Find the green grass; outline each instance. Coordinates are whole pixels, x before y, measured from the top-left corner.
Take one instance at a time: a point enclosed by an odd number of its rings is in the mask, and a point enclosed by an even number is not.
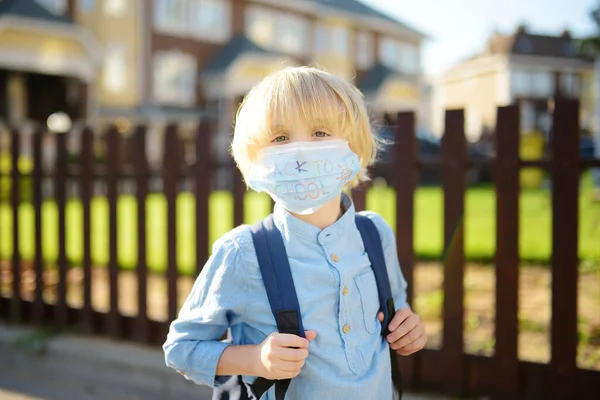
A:
[[[551,254],[551,207],[548,191],[540,190],[523,190],[520,196],[520,257],[526,261],[547,263]],[[492,260],[495,253],[495,191],[489,187],[469,188],[466,199],[465,236],[465,251],[468,259],[486,261]],[[440,188],[418,188],[415,199],[415,251],[419,257],[427,259],[439,259],[443,251],[443,194]],[[166,204],[163,195],[153,194],[147,200],[147,257],[149,266],[152,270],[161,271],[165,270],[167,256],[166,231]],[[177,262],[182,273],[193,273],[195,266],[194,196],[185,192],[177,197]],[[586,178],[580,194],[580,229],[579,252],[581,258],[587,260],[600,260],[600,203],[592,203],[590,199],[591,185]],[[118,261],[123,268],[135,268],[137,261],[137,206],[135,197],[123,195],[118,200]],[[106,199],[98,197],[92,200],[92,258],[95,265],[105,265],[108,261],[108,205]],[[233,227],[233,199],[229,192],[213,192],[210,197],[209,244]],[[77,265],[82,261],[82,206],[76,198],[68,201],[66,212],[67,236],[67,255],[71,263]],[[58,254],[57,229],[58,225],[56,204],[50,200],[43,203],[42,215],[43,257],[49,263],[54,263]],[[25,203],[19,207],[20,235],[19,242],[21,255],[25,259],[34,259],[34,211],[31,204]],[[379,213],[395,228],[395,194],[393,190],[383,187],[375,187],[367,193],[367,207]],[[10,204],[0,202],[0,259],[9,259],[12,254],[12,217]],[[261,219],[269,213],[270,200],[265,195],[249,192],[245,199],[245,223],[252,223]]]

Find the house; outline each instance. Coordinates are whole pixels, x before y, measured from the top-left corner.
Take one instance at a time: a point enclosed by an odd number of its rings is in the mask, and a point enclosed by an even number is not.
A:
[[[528,31],[525,26],[519,26],[514,33],[507,35],[494,33],[481,52],[453,67],[434,82],[433,107],[433,128],[440,135],[443,130],[443,114],[445,109],[460,108],[465,110],[465,131],[470,140],[477,140],[482,133],[495,129],[497,107],[517,103],[521,105],[521,128],[524,133],[537,131],[547,135],[550,124],[549,106],[552,99],[559,97],[579,98],[581,102],[581,123],[584,128],[591,123],[593,112],[593,103],[591,95],[591,82],[593,71],[593,61],[583,56],[578,52],[575,41],[567,30],[556,36],[550,36],[535,34]]]
[[[149,8],[147,20],[153,22],[148,65],[154,69],[146,73],[154,80],[147,85],[153,87],[152,94],[147,100],[155,106],[173,106],[203,110],[216,119],[218,131],[215,141],[215,153],[225,161],[235,113],[243,96],[266,75],[285,66],[316,65],[355,82],[363,91],[374,115],[401,109],[418,109],[421,79],[420,68],[420,48],[425,35],[355,0],[298,0],[290,1],[268,0],[154,0]],[[169,63],[173,65],[172,70],[165,66]],[[177,82],[177,87],[172,87],[171,82]]]
[[[53,91],[54,105],[66,101],[73,107],[43,109],[37,115],[28,111],[36,96],[21,96],[17,106],[11,106],[8,114],[5,110],[23,88],[7,90],[0,97],[0,118],[17,123],[33,119],[42,124],[51,112],[65,111],[75,120],[81,119],[101,126],[116,121],[125,135],[136,123],[143,122],[150,126],[147,150],[152,165],[161,163],[163,126],[170,121],[177,122],[183,139],[192,137],[193,127],[202,116],[211,116],[215,122],[214,154],[223,161],[229,160],[228,147],[235,113],[243,96],[266,75],[285,66],[316,65],[355,82],[362,91],[375,118],[401,110],[419,110],[421,102],[421,50],[424,34],[356,0],[1,0],[0,5],[0,30],[4,19],[2,10],[7,8],[31,14],[20,26],[26,37],[38,34],[39,43],[32,37],[29,52],[17,58],[25,62],[9,66],[6,61],[14,58],[0,35],[0,68],[9,68],[11,83],[30,70],[44,77],[63,74],[75,89]],[[46,33],[32,33],[51,24],[61,45],[51,54],[44,42],[51,40]]]
[[[101,46],[89,32],[75,22],[72,2],[44,0],[1,0],[0,5],[0,89],[0,121],[5,125],[22,123],[26,121],[33,121],[44,125],[49,115],[56,112],[65,112],[75,119],[86,118],[90,112],[89,93],[93,90],[102,60]]]

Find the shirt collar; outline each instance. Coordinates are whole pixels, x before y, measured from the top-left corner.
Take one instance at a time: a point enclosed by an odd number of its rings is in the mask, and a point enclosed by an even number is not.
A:
[[[294,216],[289,212],[279,203],[275,204],[273,216],[275,224],[285,239],[288,240],[292,237],[298,237],[311,242],[317,243],[320,234],[331,234],[337,231],[342,232],[348,232],[348,229],[355,229],[355,208],[351,199],[347,194],[342,193],[341,200],[341,206],[344,211],[341,217],[331,225],[323,229],[321,229]]]

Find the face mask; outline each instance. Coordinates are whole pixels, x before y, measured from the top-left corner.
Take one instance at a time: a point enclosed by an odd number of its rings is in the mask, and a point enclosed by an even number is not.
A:
[[[260,192],[266,192],[277,202],[282,204],[284,208],[291,212],[304,215],[313,213],[321,207],[341,194],[345,184],[353,179],[361,169],[357,155],[351,151],[347,141],[336,139],[314,142],[297,142],[289,144],[267,147],[261,153],[258,160],[250,169],[248,183],[253,190]]]

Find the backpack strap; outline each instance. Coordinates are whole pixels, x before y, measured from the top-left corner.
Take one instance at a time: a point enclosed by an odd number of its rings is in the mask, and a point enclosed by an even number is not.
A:
[[[284,243],[281,234],[274,224],[272,215],[269,215],[266,219],[252,227],[252,237],[263,280],[273,315],[280,333],[293,334],[298,336],[305,337],[304,329],[302,324],[300,308]],[[269,380],[259,376],[252,386],[258,399],[275,383],[276,400],[283,400],[291,380]]]
[[[381,309],[384,314],[384,318],[381,335],[385,338],[389,333],[388,326],[395,314],[395,308],[388,274],[380,235],[377,228],[372,220],[364,215],[356,214],[355,221],[362,238],[365,249],[371,263],[377,285]],[[401,375],[396,356],[395,351],[390,348],[390,354],[392,379],[401,400],[402,396],[402,384]]]

